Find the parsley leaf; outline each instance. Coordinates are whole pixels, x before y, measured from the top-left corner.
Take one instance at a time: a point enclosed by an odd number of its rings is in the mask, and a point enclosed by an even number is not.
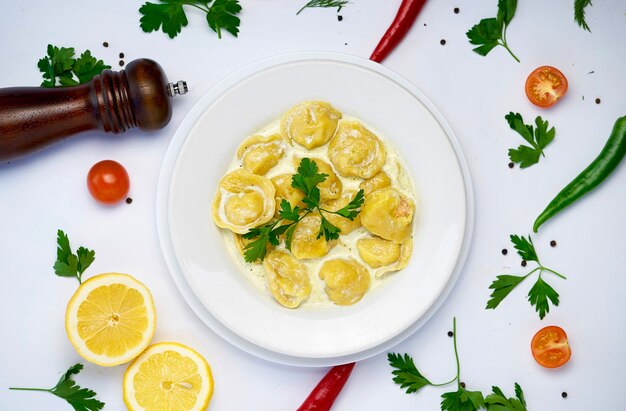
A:
[[[346,0],[311,0],[303,6],[296,14],[297,15],[301,13],[304,9],[309,8],[317,8],[321,7],[328,8],[332,8],[336,7],[338,12],[346,5],[350,2]]]
[[[495,281],[493,281],[489,288],[494,290],[490,296],[491,297],[487,304],[486,309],[495,309],[506,296],[518,285],[528,276],[525,276],[499,275]]]
[[[484,406],[484,399],[482,393],[477,391],[468,391],[460,387],[459,387],[458,391],[445,393],[441,396],[443,399],[441,403],[441,411],[476,411]]]
[[[579,26],[588,31],[591,32],[589,27],[585,20],[585,7],[592,5],[591,0],[575,0],[574,7],[574,17]]]
[[[237,16],[242,10],[239,0],[159,0],[161,3],[156,3],[147,2],[140,7],[139,12],[143,15],[140,19],[140,27],[145,32],[159,31],[159,28],[171,38],[174,38],[181,32],[182,28],[188,25],[188,20],[183,6],[190,6],[200,10],[206,13],[206,20],[208,25],[218,36],[221,40],[221,30],[224,29],[236,37],[238,36],[240,20]]]
[[[254,240],[247,244],[244,249],[244,260],[251,263],[257,260],[263,260],[267,253],[267,245],[270,240],[270,234],[276,223],[271,223],[260,227],[250,229],[247,233],[243,234],[243,238],[248,239],[257,238]]]
[[[531,146],[521,145],[516,149],[509,149],[509,157],[513,163],[520,163],[520,168],[526,168],[537,163],[542,155],[545,157],[543,150],[555,138],[555,128],[548,129],[548,122],[543,120],[539,115],[535,120],[536,129],[531,125],[525,125],[522,118],[521,114],[511,112],[505,116],[510,127],[523,137]]]
[[[320,213],[321,217],[320,230],[317,236],[317,240],[323,235],[326,241],[334,240],[339,238],[339,233],[342,231],[337,227],[335,226],[329,221]]]
[[[279,214],[283,219],[291,221],[298,221],[300,218],[299,213],[301,209],[297,206],[292,209],[291,205],[286,199],[282,199],[280,206]]]
[[[540,319],[543,319],[549,311],[549,304],[548,300],[556,306],[559,304],[559,294],[547,283],[539,276],[535,284],[530,290],[528,294],[528,300],[531,305],[535,306],[536,310],[539,314]]]
[[[515,383],[515,388],[516,398],[509,398],[508,400],[499,387],[493,385],[492,389],[493,393],[489,395],[485,398],[485,403],[487,411],[527,411],[526,404],[521,387],[518,383]]]
[[[303,158],[300,162],[297,172],[292,178],[292,187],[298,189],[303,192],[305,196],[302,201],[311,208],[315,208],[319,205],[320,197],[320,192],[317,185],[325,181],[328,175],[323,173],[318,173],[318,167],[316,163],[308,158]]]
[[[532,242],[532,239],[529,235],[527,240],[524,236],[511,235],[510,239],[518,253],[523,260],[530,261],[534,261],[539,262],[534,246]]]
[[[517,0],[499,0],[497,17],[483,19],[477,24],[472,27],[466,34],[471,44],[479,46],[472,50],[482,56],[486,56],[493,48],[499,45],[503,46],[518,63],[519,60],[513,53],[508,46],[506,39],[506,31],[514,16],[517,4]]]
[[[215,0],[215,1],[207,13],[206,17],[208,24],[217,34],[221,40],[221,29],[224,29],[236,37],[238,36],[240,20],[236,15],[243,9],[237,0]]]
[[[74,86],[80,84],[86,83],[106,69],[112,68],[104,64],[102,60],[97,60],[92,56],[90,51],[86,50],[78,59],[74,58],[75,48],[57,47],[49,44],[47,48],[47,55],[38,61],[37,65],[44,79],[40,86],[49,88],[56,87],[58,81],[60,86]]]
[[[487,302],[486,309],[495,309],[511,292],[516,287],[524,280],[535,272],[539,272],[537,280],[528,293],[528,300],[532,306],[534,306],[539,315],[542,320],[549,311],[549,302],[556,306],[559,304],[559,295],[553,288],[542,279],[542,273],[549,272],[563,279],[567,279],[564,276],[553,270],[542,265],[539,259],[532,241],[531,237],[526,238],[523,236],[511,235],[510,239],[521,258],[529,262],[535,261],[538,266],[524,276],[504,275],[498,275],[488,288],[494,291],[490,294],[490,300]]]
[[[86,248],[81,246],[77,249],[77,254],[73,254],[70,245],[68,237],[60,228],[57,232],[57,259],[55,262],[53,267],[56,275],[64,277],[76,277],[79,282],[79,284],[82,283],[82,275],[95,259],[95,251]]]
[[[86,50],[75,62],[73,67],[73,71],[77,78],[79,83],[83,84],[89,81],[94,77],[102,72],[103,70],[112,68],[109,66],[104,64],[103,60],[98,60],[92,56],[90,50]]]
[[[416,392],[425,386],[431,385],[431,382],[422,375],[417,369],[412,358],[407,354],[402,355],[393,353],[388,353],[388,361],[391,367],[395,369],[392,373],[394,376],[393,381],[403,389],[406,388],[406,393],[409,394]]]
[[[364,202],[364,190],[361,189],[356,193],[354,198],[344,207],[336,211],[332,212],[333,213],[349,219],[352,221],[357,217],[360,211],[360,208]]]
[[[49,392],[59,397],[64,399],[73,407],[75,411],[97,411],[102,410],[105,404],[95,398],[96,393],[92,390],[78,386],[72,379],[72,376],[78,374],[83,368],[83,364],[77,363],[67,370],[60,379],[55,387],[49,389],[37,388],[8,388],[11,390],[34,391],[40,391]]]

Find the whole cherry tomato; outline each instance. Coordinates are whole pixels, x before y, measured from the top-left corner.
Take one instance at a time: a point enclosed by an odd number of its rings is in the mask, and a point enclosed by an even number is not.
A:
[[[107,204],[113,204],[125,198],[129,191],[130,183],[128,174],[125,168],[118,162],[111,160],[103,160],[93,165],[88,173],[87,180],[87,184],[90,194],[98,201]]]
[[[527,78],[525,86],[525,91],[528,98],[532,103],[540,107],[546,108],[555,104],[566,92],[568,88],[568,81],[561,71],[551,66],[543,66],[534,70]]]
[[[531,344],[531,349],[533,357],[541,366],[549,368],[557,368],[567,363],[571,356],[571,351],[565,331],[561,328],[557,326],[547,326],[538,331],[533,338]]]

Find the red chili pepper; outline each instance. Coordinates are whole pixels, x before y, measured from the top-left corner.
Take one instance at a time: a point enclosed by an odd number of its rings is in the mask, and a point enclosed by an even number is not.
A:
[[[387,56],[400,42],[409,30],[416,19],[420,11],[426,0],[403,0],[395,18],[371,55],[369,59],[381,63]]]
[[[330,410],[335,400],[345,384],[351,373],[354,367],[355,363],[335,366],[327,373],[313,390],[303,403],[296,411],[326,411]]]

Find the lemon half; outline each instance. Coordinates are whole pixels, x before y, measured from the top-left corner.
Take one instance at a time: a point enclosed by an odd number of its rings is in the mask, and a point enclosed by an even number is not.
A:
[[[69,340],[80,355],[89,362],[104,366],[112,366],[125,363],[137,357],[149,344],[154,334],[156,325],[156,311],[152,297],[146,286],[127,274],[108,273],[95,276],[84,282],[73,295],[67,305],[65,321],[65,327]]]
[[[207,408],[213,393],[214,384],[210,367],[204,358],[194,350],[181,344],[172,342],[165,342],[152,345],[145,350],[126,370],[123,383],[123,399],[129,411],[155,411],[159,410],[200,411]]]

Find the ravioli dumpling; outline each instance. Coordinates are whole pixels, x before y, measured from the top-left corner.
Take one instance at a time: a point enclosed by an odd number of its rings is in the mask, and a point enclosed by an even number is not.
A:
[[[299,259],[312,259],[322,257],[328,253],[334,244],[328,243],[323,235],[317,238],[320,230],[321,218],[318,214],[310,214],[300,220],[295,229],[293,234],[291,246],[291,252],[293,256]]]
[[[369,179],[365,180],[360,183],[359,188],[364,190],[364,195],[366,196],[370,194],[370,193],[379,189],[385,188],[391,186],[391,181],[387,174],[383,171],[379,171],[376,175]]]
[[[373,234],[396,243],[401,243],[409,237],[411,233],[413,216],[415,209],[415,205],[413,201],[393,188],[386,188],[372,192],[366,197],[360,213],[362,225]]]
[[[305,101],[293,107],[282,116],[280,127],[282,136],[286,141],[290,143],[294,141],[309,150],[324,145],[332,138],[336,131],[338,122],[343,115],[328,103],[319,101]]]
[[[314,161],[318,168],[318,173],[326,174],[327,176],[325,181],[317,185],[320,191],[320,201],[326,201],[340,198],[342,194],[343,184],[335,172],[330,164],[318,158],[309,157],[310,160]],[[294,156],[294,165],[297,170],[302,159]]]
[[[329,213],[324,213],[325,218],[341,230],[340,234],[343,235],[348,234],[355,230],[361,226],[360,216],[358,214],[353,221],[340,215]],[[336,211],[346,206],[356,195],[356,191],[352,190],[348,190],[343,192],[342,196],[340,198],[323,204],[322,208],[331,211]]]
[[[340,174],[346,176],[359,177],[365,179],[373,178],[382,168],[386,159],[386,153],[383,145],[379,138],[358,122],[354,121],[342,121],[339,125],[336,133],[328,147],[328,155],[331,162]]]
[[[307,269],[304,264],[290,254],[284,251],[274,250],[267,255],[263,262],[270,291],[273,297],[282,305],[288,308],[295,308],[308,298],[311,292],[311,287]]]
[[[256,175],[242,169],[238,169],[224,176],[220,182],[213,203],[212,211],[215,224],[219,227],[228,229],[238,234],[244,234],[250,229],[267,223],[274,215],[276,205],[274,200],[275,192],[274,186],[270,180],[264,177]]]
[[[379,279],[386,275],[386,274],[404,269],[407,266],[413,251],[413,241],[409,236],[400,246],[400,254],[397,260],[391,264],[380,268],[375,271],[375,277]]]
[[[246,139],[239,147],[237,153],[237,158],[241,160],[243,168],[255,174],[262,175],[266,174],[273,167],[278,164],[284,153],[284,143],[279,134],[276,134],[268,136],[254,135]]]
[[[329,299],[338,305],[351,305],[359,301],[368,290],[370,285],[370,275],[367,269],[363,265],[352,259],[335,259],[326,261],[320,269],[319,276],[325,283],[325,291]]]
[[[401,245],[384,239],[371,237],[365,237],[367,238],[362,238],[357,241],[357,249],[362,260],[372,268],[377,268],[389,265],[398,260],[400,253]]]
[[[301,205],[302,200],[304,197],[304,193],[298,189],[292,187],[291,183],[293,174],[281,174],[271,179],[271,180],[275,187],[276,215],[280,209],[280,204],[283,199],[288,201],[292,207],[292,208],[298,205]]]

